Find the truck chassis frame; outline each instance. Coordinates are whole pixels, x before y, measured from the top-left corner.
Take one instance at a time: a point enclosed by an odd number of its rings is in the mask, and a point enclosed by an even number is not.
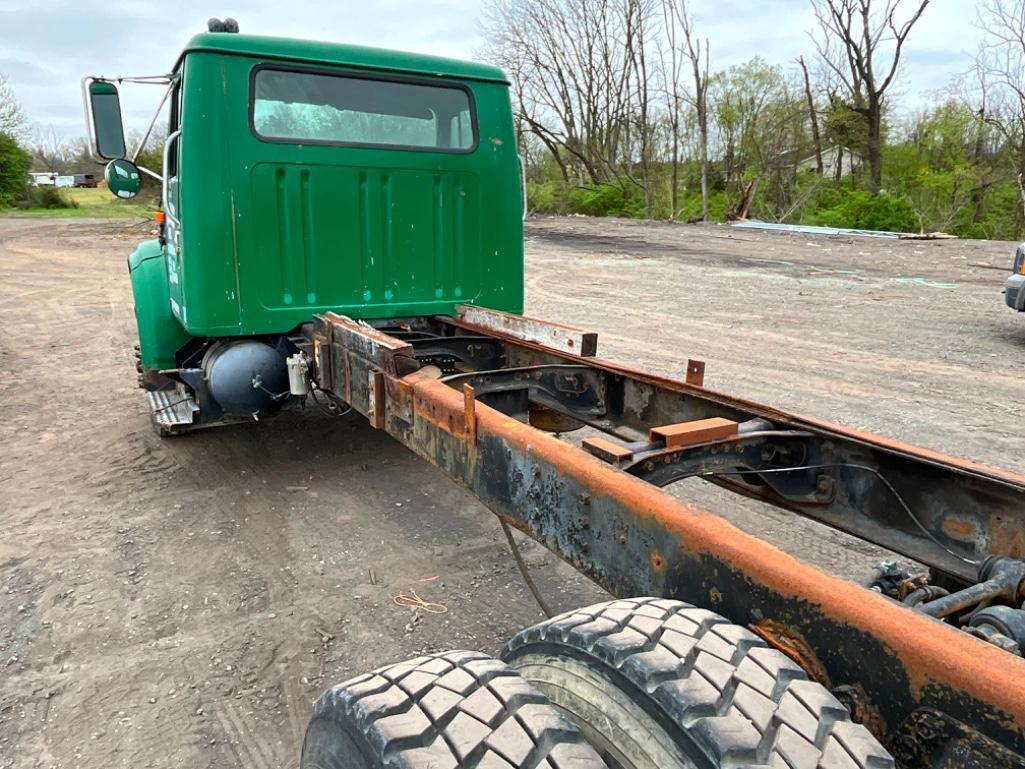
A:
[[[501,519],[529,535],[614,595],[676,598],[711,609],[752,630],[799,662],[809,675],[832,690],[905,766],[1025,766],[1025,660],[936,619],[1001,597],[1019,606],[1025,578],[1018,566],[1025,555],[1025,478],[715,392],[702,387],[703,363],[691,361],[686,383],[662,378],[594,357],[597,337],[587,331],[463,305],[454,317],[417,318],[378,327],[333,314],[319,316],[293,340],[309,358],[315,389],[348,405],[468,489]],[[692,476],[789,510],[893,550],[928,567],[930,582],[952,595],[911,608],[876,591],[824,574],[712,515],[674,499],[658,487]],[[586,425],[593,433],[578,446],[547,433]],[[921,584],[905,579],[902,593]]]

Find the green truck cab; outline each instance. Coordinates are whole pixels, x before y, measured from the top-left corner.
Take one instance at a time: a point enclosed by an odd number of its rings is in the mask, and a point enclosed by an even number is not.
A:
[[[289,392],[286,360],[295,348],[290,342],[317,313],[333,312],[369,322],[452,314],[457,304],[474,304],[514,313],[523,311],[522,191],[507,80],[501,70],[481,64],[339,44],[262,37],[221,31],[198,34],[189,41],[168,75],[127,79],[88,77],[83,84],[92,150],[97,159],[109,160],[105,175],[110,191],[125,198],[138,193],[143,173],[155,177],[161,185],[163,218],[159,239],[141,242],[128,259],[139,331],[139,370],[162,432],[183,432],[197,427],[269,416],[294,400]],[[124,140],[117,88],[124,80],[163,84],[170,114],[161,172],[137,168]]]

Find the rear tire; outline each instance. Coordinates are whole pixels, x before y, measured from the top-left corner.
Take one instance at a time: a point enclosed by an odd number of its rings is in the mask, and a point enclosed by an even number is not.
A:
[[[892,769],[894,761],[865,728],[850,721],[849,714],[829,691],[809,679],[797,664],[750,632],[709,611],[668,599],[645,598],[614,601],[563,614],[519,633],[507,645],[501,657],[570,716],[610,766],[631,769],[714,769],[737,766],[803,769]]]
[[[576,726],[506,664],[476,652],[447,652],[385,667],[327,690],[317,700],[305,735],[300,764],[301,769],[560,769],[607,769],[595,751],[585,742]]]

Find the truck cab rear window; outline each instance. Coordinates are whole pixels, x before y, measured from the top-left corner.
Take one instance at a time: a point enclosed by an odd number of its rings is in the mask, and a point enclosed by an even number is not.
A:
[[[253,80],[252,127],[260,138],[273,141],[403,148],[455,152],[470,152],[476,144],[470,96],[463,88],[375,78],[262,68],[257,70]]]

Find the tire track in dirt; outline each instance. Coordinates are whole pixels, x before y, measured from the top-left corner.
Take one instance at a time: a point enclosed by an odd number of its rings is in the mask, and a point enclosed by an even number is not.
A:
[[[538,617],[492,517],[467,493],[359,420],[329,419],[315,412],[163,442],[152,435],[131,361],[135,335],[125,257],[144,229],[114,223],[0,219],[0,401],[0,497],[5,530],[0,546],[0,663],[17,656],[0,677],[0,754],[24,765],[111,769],[148,764],[226,769],[247,765],[295,766],[311,699],[325,686],[384,663],[456,646],[493,652],[506,637]],[[682,256],[674,239],[692,237],[690,228],[561,220],[551,227],[608,227],[607,237],[628,231],[629,244],[601,243],[626,255],[606,259],[571,232],[564,247],[537,239],[528,245],[530,312],[541,317],[599,327],[615,358],[682,376],[683,355],[706,356],[712,381],[771,401],[794,399],[803,411],[876,422],[892,417],[893,427],[948,448],[962,437],[950,425],[970,425],[966,439],[982,460],[1024,455],[1025,442],[1014,425],[991,427],[1007,398],[1025,404],[1025,391],[1005,353],[1025,350],[1024,319],[1011,315],[987,324],[1000,299],[974,290],[945,306],[924,306],[925,289],[901,289],[881,303],[853,291],[835,309],[822,291],[801,297],[795,279],[755,265],[728,273],[716,268],[720,254],[752,245],[718,240],[713,251],[696,235]],[[821,566],[853,577],[875,553],[773,509],[761,511],[706,484],[684,485],[679,494],[759,532]],[[535,545],[527,550],[541,590],[566,608],[596,601],[580,577]],[[413,586],[450,607],[447,615],[420,615],[394,605],[392,596]],[[752,301],[735,282],[764,274],[774,293]],[[876,354],[865,340],[888,333],[895,343]],[[929,252],[939,274],[951,245]],[[819,358],[818,366],[795,367],[790,357]],[[979,401],[970,404],[958,389],[978,389]],[[862,258],[837,246],[832,259]],[[821,332],[828,320],[845,338]],[[1000,352],[1006,357],[998,366],[987,355]]]
[[[250,721],[233,702],[229,701],[217,709],[216,717],[226,738],[226,742],[236,759],[238,766],[254,769],[278,769],[286,760],[262,734],[259,728],[254,729]]]

